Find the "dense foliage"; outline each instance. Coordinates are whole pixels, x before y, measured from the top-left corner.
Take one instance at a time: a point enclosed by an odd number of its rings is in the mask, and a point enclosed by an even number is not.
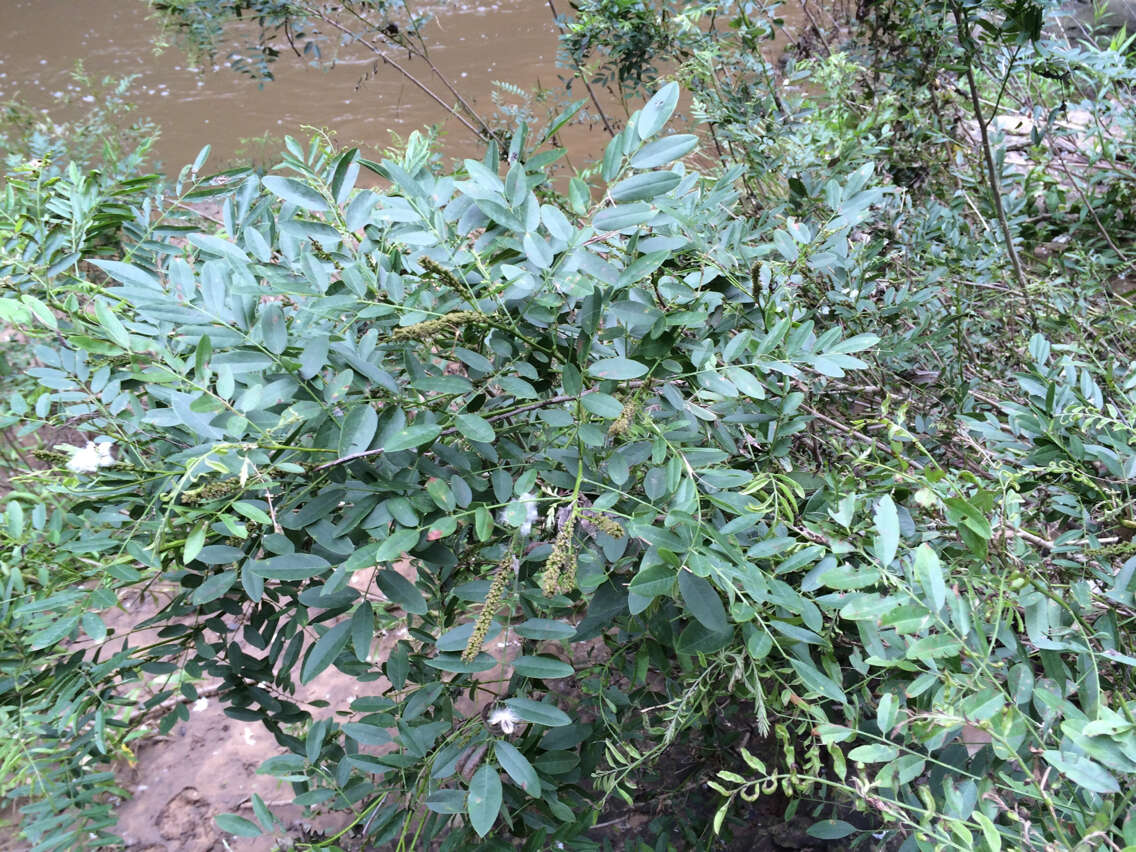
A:
[[[208,150],[170,186],[14,156],[0,207],[0,315],[27,339],[29,364],[8,377],[7,419],[16,476],[2,525],[0,692],[8,796],[21,803],[23,832],[38,850],[110,844],[116,789],[110,767],[159,708],[167,729],[209,683],[235,719],[266,725],[285,752],[260,768],[289,784],[300,806],[346,812],[342,837],[407,848],[596,848],[599,815],[627,807],[658,816],[627,848],[710,848],[716,836],[744,843],[753,800],[773,797],[817,839],[869,849],[1136,848],[1134,704],[1136,360],[1127,287],[1134,227],[1132,69],[1113,43],[1071,45],[1044,36],[1039,6],[879,3],[776,68],[757,52],[776,24],[746,5],[721,4],[730,28],[698,27],[698,15],[654,14],[652,39],[630,69],[626,52],[585,80],[632,89],[672,61],[709,133],[678,127],[679,84],[669,81],[617,126],[601,160],[561,183],[552,135],[573,110],[536,135],[525,128],[448,170],[419,135],[380,163],[317,138],[288,142],[279,169],[203,175]],[[595,36],[627,3],[584,3],[564,42],[576,71],[622,40]],[[156,642],[109,630],[101,615],[140,591],[156,600]],[[364,684],[350,708],[299,702],[294,693],[332,667]],[[217,818],[236,837],[283,829],[256,796],[249,811]],[[666,770],[676,753],[691,770]]]

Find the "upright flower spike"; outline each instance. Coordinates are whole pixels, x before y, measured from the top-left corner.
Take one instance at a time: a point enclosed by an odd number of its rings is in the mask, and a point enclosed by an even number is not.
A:
[[[434,319],[411,325],[397,328],[391,331],[389,339],[393,341],[401,341],[416,340],[422,342],[428,342],[439,336],[452,333],[455,329],[469,325],[491,325],[493,321],[488,315],[474,311],[455,311]]]

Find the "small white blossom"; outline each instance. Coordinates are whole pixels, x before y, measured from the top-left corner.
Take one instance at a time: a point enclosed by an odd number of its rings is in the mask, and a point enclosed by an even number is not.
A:
[[[520,499],[525,508],[525,521],[520,527],[520,531],[522,535],[527,535],[531,532],[532,526],[539,518],[539,511],[537,502],[534,496],[526,492]]]
[[[97,471],[100,466],[99,450],[93,442],[88,442],[85,447],[76,451],[67,464],[68,469],[76,473],[92,473]]]
[[[501,707],[492,711],[489,715],[488,719],[490,725],[499,727],[502,732],[507,735],[511,735],[521,721],[520,717],[510,708],[506,707]]]
[[[112,448],[110,443],[98,443],[96,446],[100,467],[109,467],[115,465],[115,460],[112,454]]]
[[[115,462],[111,452],[111,445],[107,443],[96,444],[92,441],[88,441],[85,447],[76,451],[67,464],[68,469],[76,473],[96,473],[100,467],[114,466]]]
[[[516,528],[520,534],[526,536],[530,534],[534,523],[539,519],[539,509],[536,497],[530,493],[526,492],[505,507],[501,512],[499,517],[502,523]]]

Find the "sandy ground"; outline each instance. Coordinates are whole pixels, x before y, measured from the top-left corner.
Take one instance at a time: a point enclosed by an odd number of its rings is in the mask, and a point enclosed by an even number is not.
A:
[[[330,834],[345,826],[345,813],[305,816],[302,808],[292,805],[291,785],[255,771],[268,758],[286,752],[260,724],[228,718],[209,681],[195,684],[203,698],[187,704],[190,719],[176,724],[168,735],[152,734],[134,742],[134,761],[117,766],[120,783],[132,796],[119,806],[117,832],[124,841],[127,852],[223,852],[226,848],[243,852],[272,852],[307,828]],[[379,695],[389,687],[385,678],[363,684],[331,667],[292,696],[299,704],[326,700],[327,707],[307,707],[315,719],[332,717],[349,722],[350,704],[363,695]],[[254,838],[239,838],[218,829],[214,817],[231,812],[255,821],[251,800],[254,793],[260,796],[283,826],[277,833]],[[164,596],[128,601],[123,609],[102,613],[103,620],[120,635],[157,612]],[[407,638],[405,626],[388,632],[376,632],[370,657],[377,668],[399,640]],[[371,572],[357,572],[350,584],[379,605],[386,603],[371,581]],[[486,647],[502,661],[514,657],[520,645],[515,638],[506,645],[500,636]],[[486,682],[508,678],[509,671],[501,666],[480,675]],[[457,709],[464,715],[479,713],[483,707],[463,697]],[[132,634],[132,644],[139,645],[156,639],[155,629]],[[0,828],[0,851],[27,849],[4,839],[4,829]],[[404,562],[397,569],[412,580],[415,570]],[[158,717],[147,720],[147,728],[156,732]],[[390,745],[367,751],[390,750]]]
[[[195,684],[204,697],[188,704],[189,721],[177,723],[167,736],[155,733],[135,741],[133,763],[121,762],[117,769],[121,784],[132,796],[119,806],[117,832],[125,842],[127,852],[222,852],[227,848],[244,852],[268,852],[305,827],[334,832],[345,822],[343,813],[319,817],[304,817],[302,808],[292,805],[293,794],[290,785],[255,771],[267,758],[286,752],[259,723],[234,720],[224,715],[224,705],[213,696],[216,686],[208,681]],[[327,701],[327,707],[308,708],[315,719],[331,717],[349,721],[350,704],[361,695],[379,694],[389,686],[385,678],[363,684],[331,667],[293,696],[300,705],[317,700]],[[284,826],[277,834],[240,839],[217,828],[214,816],[230,812],[255,821],[250,798],[256,792]],[[102,613],[105,623],[120,633],[156,613],[160,600],[129,602],[125,608]],[[383,661],[399,638],[406,638],[405,627],[376,635],[371,660]],[[27,849],[11,837],[11,831],[0,827],[0,850]],[[133,633],[132,644],[138,645],[153,639],[154,630]],[[147,719],[146,728],[156,733],[158,718]],[[355,579],[363,587],[368,581],[367,572],[360,572]],[[0,821],[9,821],[13,814],[0,814]]]
[[[228,719],[216,698],[207,698],[190,705],[190,721],[177,724],[168,736],[154,736],[141,741],[134,766],[124,767],[119,778],[134,796],[120,807],[117,831],[132,852],[222,852],[222,836],[231,849],[249,852],[270,852],[286,834],[241,839],[219,831],[214,820],[216,814],[235,813],[254,820],[250,797],[256,792],[290,831],[313,824],[325,829],[337,827],[337,819],[302,819],[302,809],[293,806],[290,786],[272,777],[256,774],[256,770],[268,757],[285,752],[261,725]],[[360,695],[360,686],[370,691],[383,688],[385,682],[362,684],[331,669],[303,690],[301,700],[325,699],[330,705],[318,713],[331,716],[338,710],[347,710],[351,702]]]
[[[133,797],[120,807],[118,830],[129,852],[220,852],[226,847],[243,852],[269,852],[301,828],[313,827],[333,832],[343,826],[343,813],[313,818],[303,816],[303,809],[291,804],[293,795],[290,785],[268,775],[256,775],[257,768],[270,757],[287,752],[260,723],[236,721],[224,715],[224,705],[212,696],[188,704],[190,719],[176,724],[167,736],[154,736],[142,741],[136,751],[136,762],[119,776]],[[319,700],[328,702],[326,707],[307,707],[315,720],[331,717],[347,721],[351,703],[363,695],[378,695],[390,686],[384,678],[364,684],[332,667],[298,690],[294,698],[300,704]],[[231,812],[255,821],[250,798],[256,792],[284,827],[279,833],[258,838],[238,838],[218,829],[214,816]],[[371,658],[378,665],[388,656],[395,643],[406,636],[405,627],[375,635]],[[380,605],[384,602],[371,581],[371,572],[358,572],[350,584]],[[152,604],[133,612],[133,623],[151,615]],[[412,576],[414,570],[405,564],[399,569]],[[198,692],[209,693],[208,684],[200,684]]]

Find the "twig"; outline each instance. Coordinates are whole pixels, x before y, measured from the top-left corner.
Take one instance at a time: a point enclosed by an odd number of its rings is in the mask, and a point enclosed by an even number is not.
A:
[[[489,126],[463,97],[431,60],[426,43],[420,32],[416,30],[415,35],[418,45],[417,49],[411,44],[408,37],[393,43],[398,46],[407,49],[411,56],[416,56],[424,61],[433,73],[442,83],[469,115],[480,124],[484,132],[491,133]],[[370,22],[349,5],[348,10],[366,26],[372,26]],[[391,37],[380,31],[379,35],[388,41],[392,41]],[[412,17],[417,17],[407,4],[407,10]],[[321,18],[329,23],[333,23],[328,18],[320,13]]]
[[[1066,175],[1070,184],[1074,189],[1089,212],[1099,231],[1109,245],[1123,261],[1127,262],[1127,256],[1115,243],[1107,230],[1103,225],[1090,201],[1086,196],[1080,185],[1069,170],[1065,160],[1064,154],[1051,139],[1050,146],[1056,156],[1056,160]]]
[[[828,56],[832,56],[832,50],[822,30],[813,16],[808,7],[807,0],[801,0],[800,5],[802,11],[810,23],[815,33],[823,45]]]
[[[368,49],[384,63],[394,68],[408,80],[452,115],[471,132],[483,141],[488,142],[490,138],[487,131],[478,129],[465,118],[457,108],[445,102],[439,95],[402,65],[390,57],[382,47],[371,42],[353,32],[338,22],[316,11],[307,9],[309,12],[358,42]],[[484,125],[479,117],[473,112],[473,117]]]
[[[606,131],[614,138],[615,132],[611,126],[605,113],[594,91],[581,67],[573,56],[572,61],[580,78],[584,85],[588,94],[600,117]],[[561,23],[561,19],[555,7],[553,0],[547,0],[548,5],[554,17],[554,20],[559,30],[563,33],[563,27]]]
[[[282,534],[283,531],[278,522],[271,493],[271,489],[266,489],[265,493],[266,501],[268,506],[269,512],[275,534]]]
[[[1056,544],[1027,531],[1021,529],[1003,530],[1003,534],[1009,534],[1018,537],[1051,551],[1056,548]]]
[[[855,437],[871,445],[881,452],[889,455],[893,452],[887,445],[865,433],[833,419],[823,414],[811,407],[805,406],[804,409],[823,423]],[[904,460],[913,467],[920,470],[925,466],[915,459],[909,458]]]
[[[1025,274],[1013,240],[1012,233],[1003,207],[999,181],[989,137],[987,124],[984,119],[975,76],[970,62],[968,54],[965,70],[972,106],[978,126],[992,203],[1002,232],[1003,238],[1032,327],[1036,331],[1038,324],[1038,319],[1029,295]],[[953,8],[960,42],[972,39],[959,2],[955,1]]]

